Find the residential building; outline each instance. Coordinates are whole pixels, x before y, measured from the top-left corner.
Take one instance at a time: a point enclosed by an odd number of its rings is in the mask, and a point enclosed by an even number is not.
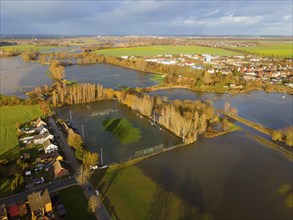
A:
[[[51,199],[47,188],[45,190],[28,195],[28,202],[31,210],[32,218],[37,218],[43,216],[44,216],[45,213],[52,212],[52,206]]]
[[[63,177],[64,176],[69,175],[69,169],[66,163],[62,161],[56,161],[53,165],[53,173],[55,178]]]
[[[52,143],[50,139],[48,139],[43,143],[43,147],[46,154],[49,153],[51,153],[55,151],[58,151],[58,146]]]
[[[5,204],[0,204],[0,220],[8,220],[7,212]]]
[[[37,129],[40,135],[41,134],[42,135],[46,133],[49,133],[49,131],[46,125],[42,124],[37,128]]]
[[[47,163],[48,162],[60,160],[63,161],[63,157],[60,155],[59,154],[57,151],[53,151],[55,152],[44,154],[42,154],[39,159],[39,162],[43,163]]]
[[[46,125],[44,126],[48,125],[40,118],[38,118],[35,123],[36,127],[40,127],[42,125]]]
[[[42,144],[47,140],[53,140],[54,138],[54,136],[53,135],[49,133],[46,133],[42,135],[38,135],[34,136],[34,137],[33,141],[35,145]]]
[[[9,213],[10,219],[19,219],[19,215],[18,206],[15,204],[11,205],[9,207]]]

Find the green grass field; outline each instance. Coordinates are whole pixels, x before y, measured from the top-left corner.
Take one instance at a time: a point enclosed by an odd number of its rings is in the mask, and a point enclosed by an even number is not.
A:
[[[205,53],[213,55],[217,55],[228,56],[237,55],[241,54],[239,52],[235,52],[223,49],[214,48],[198,46],[178,46],[162,45],[158,45],[156,46],[132,47],[128,48],[118,48],[106,49],[95,51],[99,54],[103,54],[109,56],[114,56],[119,57],[124,55],[131,56],[152,56],[170,54],[201,54]]]
[[[242,50],[248,52],[256,53],[263,56],[278,56],[282,57],[291,58],[293,57],[293,42],[291,41],[259,41],[259,45],[255,47],[237,47],[237,49]]]
[[[25,106],[20,105],[22,106],[9,106],[1,107],[0,110],[0,158],[3,157],[17,157],[19,153],[18,145],[18,141],[16,135],[16,131],[15,124],[18,122],[23,123],[28,122],[40,116],[42,116],[42,113],[38,105],[28,106],[23,105]]]
[[[96,220],[95,215],[92,214],[88,212],[88,202],[80,186],[71,186],[71,187],[60,190],[59,193],[66,211],[66,218],[64,219],[77,220],[85,219],[88,220]]]
[[[136,142],[141,138],[141,133],[139,129],[132,126],[132,125],[127,119],[123,118],[112,118],[108,119],[103,122],[104,128],[105,130],[110,132],[114,134],[119,140],[123,145],[125,145]]]
[[[53,48],[55,47],[49,46],[45,46],[29,45],[24,44],[22,45],[14,45],[2,46],[1,45],[0,50],[10,50],[14,49],[20,51],[18,52],[22,52],[39,51],[43,51],[48,50]]]
[[[143,173],[143,171],[133,164],[125,167],[120,165],[106,169],[97,171],[92,177],[92,181],[95,187],[99,189],[104,203],[112,217],[118,219],[185,219],[187,210],[191,210],[187,205],[183,204],[182,200],[175,194],[166,190]],[[194,209],[192,213],[197,213]],[[210,219],[205,217],[200,219]]]

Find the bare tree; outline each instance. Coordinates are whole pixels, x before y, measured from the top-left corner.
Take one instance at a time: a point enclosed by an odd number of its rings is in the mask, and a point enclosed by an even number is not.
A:
[[[90,176],[90,172],[89,169],[82,165],[82,167],[81,165],[77,172],[76,179],[78,183],[82,186],[86,185],[85,184],[88,180]]]
[[[99,201],[97,197],[98,196],[91,195],[93,196],[90,196],[88,203],[88,208],[91,213],[95,213],[95,211],[99,206]]]

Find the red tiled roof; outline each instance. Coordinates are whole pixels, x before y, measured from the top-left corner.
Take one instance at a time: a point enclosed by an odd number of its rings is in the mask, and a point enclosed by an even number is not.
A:
[[[9,207],[10,217],[14,217],[19,215],[19,213],[17,205],[13,205]]]

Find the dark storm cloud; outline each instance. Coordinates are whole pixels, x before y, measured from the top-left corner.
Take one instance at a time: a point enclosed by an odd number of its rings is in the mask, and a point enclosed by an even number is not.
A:
[[[231,34],[245,34],[249,35],[270,34],[281,34],[292,35],[292,1],[197,1],[154,1],[150,0],[146,1],[17,1],[13,0],[11,1],[1,1],[1,33],[22,34],[135,34],[216,34],[220,35]]]

